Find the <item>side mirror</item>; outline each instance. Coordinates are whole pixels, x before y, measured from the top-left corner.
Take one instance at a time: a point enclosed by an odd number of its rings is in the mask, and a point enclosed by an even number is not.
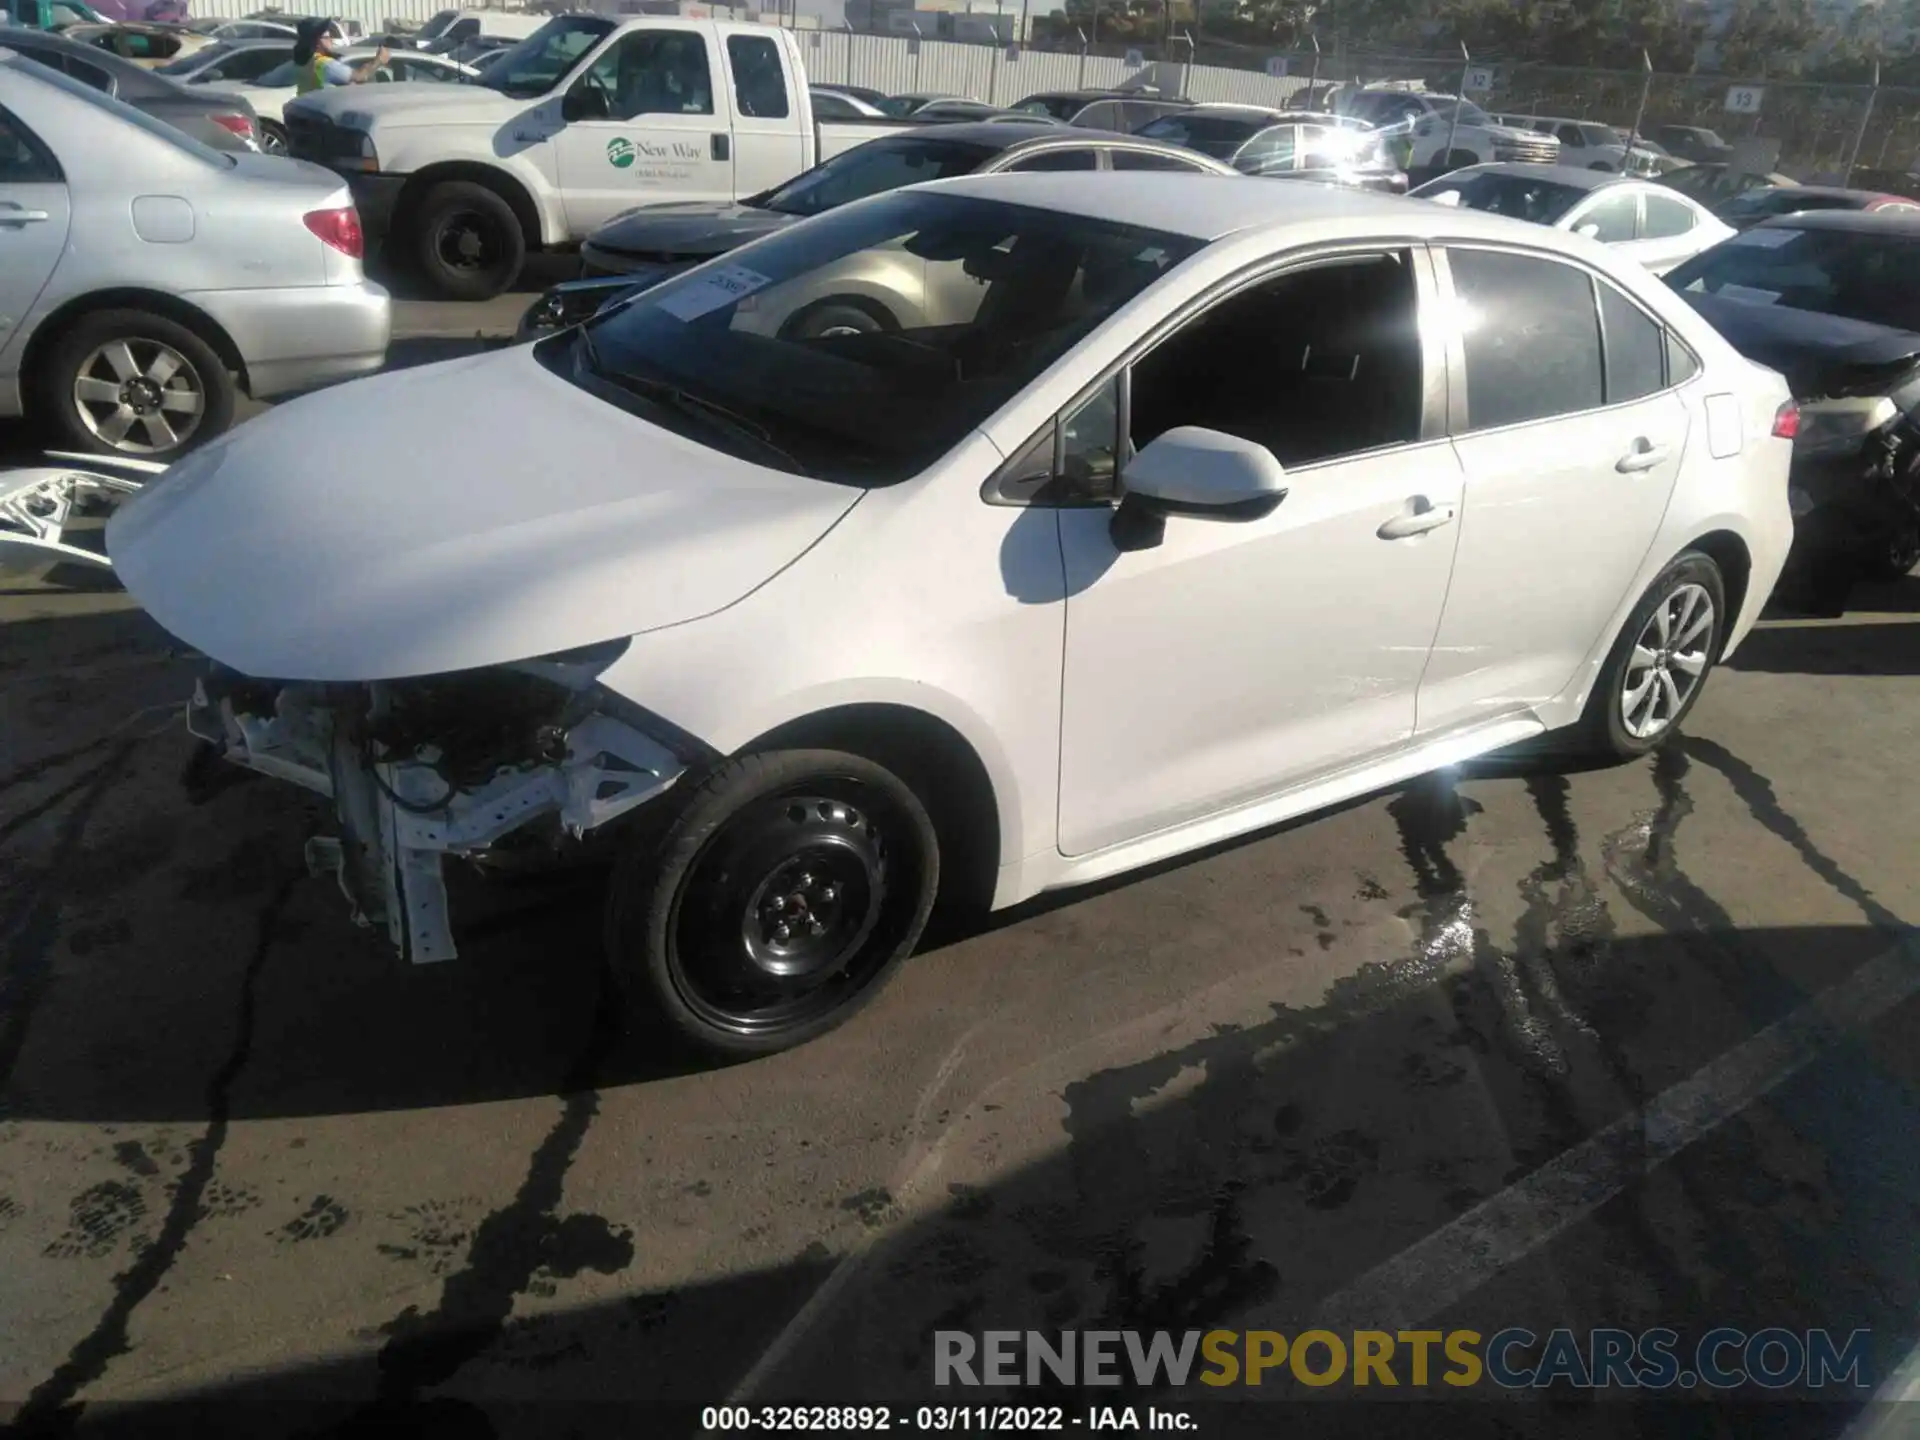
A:
[[[1163,433],[1126,463],[1122,476],[1123,497],[1110,525],[1116,547],[1124,551],[1152,548],[1163,540],[1165,519],[1171,515],[1234,522],[1257,520],[1271,514],[1286,497],[1285,470],[1265,446],[1229,434],[1199,427],[1178,427]]]

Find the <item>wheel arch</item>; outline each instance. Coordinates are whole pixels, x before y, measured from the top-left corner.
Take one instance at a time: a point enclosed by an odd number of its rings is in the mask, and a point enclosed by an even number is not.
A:
[[[35,373],[46,352],[71,325],[88,314],[115,309],[146,310],[178,323],[197,334],[239,378],[241,389],[251,389],[246,364],[235,342],[222,326],[203,310],[178,296],[140,286],[123,286],[89,292],[70,298],[36,322],[21,353],[20,373],[23,378]]]
[[[1722,576],[1728,613],[1727,622],[1723,625],[1721,650],[1724,656],[1745,608],[1752,576],[1753,556],[1745,539],[1731,529],[1712,529],[1688,542],[1677,552],[1698,551],[1714,561]]]
[[[547,244],[545,218],[528,185],[510,171],[497,165],[471,160],[449,160],[429,165],[410,175],[403,186],[395,208],[396,228],[411,224],[423,198],[437,184],[460,180],[490,189],[508,204],[520,225],[528,250],[537,250]]]
[[[980,751],[953,723],[924,709],[894,701],[842,703],[784,721],[740,747],[742,752],[772,749],[819,748],[849,751],[880,763],[900,776],[927,806],[942,845],[943,895],[983,909],[990,900],[1002,856],[1003,816],[1000,792]]]

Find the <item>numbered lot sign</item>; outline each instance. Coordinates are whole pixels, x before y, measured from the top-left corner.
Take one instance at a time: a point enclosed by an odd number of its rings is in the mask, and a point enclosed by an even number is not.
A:
[[[1751,115],[1760,113],[1765,87],[1757,86],[1733,86],[1728,90],[1725,102],[1725,108],[1728,113]]]

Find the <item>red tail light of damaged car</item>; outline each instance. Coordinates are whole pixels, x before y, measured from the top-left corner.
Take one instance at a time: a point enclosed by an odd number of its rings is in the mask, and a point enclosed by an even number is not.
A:
[[[309,212],[303,218],[303,222],[310,231],[330,247],[354,259],[364,259],[364,235],[357,209],[350,207]]]
[[[1792,440],[1798,436],[1800,431],[1800,411],[1796,402],[1789,400],[1780,406],[1775,415],[1772,431],[1772,435],[1776,438]]]

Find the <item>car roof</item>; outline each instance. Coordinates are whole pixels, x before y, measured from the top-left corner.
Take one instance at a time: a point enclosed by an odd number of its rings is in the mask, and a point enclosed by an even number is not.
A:
[[[1642,183],[1638,177],[1626,176],[1610,171],[1597,171],[1582,166],[1538,164],[1511,162],[1496,162],[1465,167],[1450,174],[1473,173],[1503,174],[1550,182],[1577,189],[1594,190],[1623,184]]]
[[[1899,236],[1920,236],[1920,212],[1899,210],[1878,212],[1839,210],[1821,210],[1771,217],[1755,228],[1779,229],[1784,228],[1842,231]]]
[[[1346,229],[1344,222],[1361,222],[1368,233],[1412,240],[1432,238],[1515,240],[1537,245],[1543,227],[1505,217],[1343,187],[1152,171],[1131,172],[1122,186],[1109,173],[1058,172],[972,176],[932,182],[923,187],[947,193],[1030,205],[1211,242],[1241,231],[1322,225]]]
[[[908,127],[895,132],[897,136],[921,139],[939,139],[991,148],[998,151],[1052,147],[1069,148],[1091,144],[1121,144],[1129,148],[1167,153],[1189,161],[1209,159],[1188,148],[1148,137],[1092,127],[1016,125],[1002,121],[978,121]],[[880,136],[872,143],[892,137]]]

